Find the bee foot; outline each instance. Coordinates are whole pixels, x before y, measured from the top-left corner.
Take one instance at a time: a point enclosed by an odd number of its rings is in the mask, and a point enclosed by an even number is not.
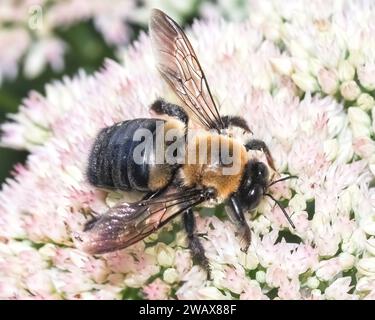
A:
[[[241,227],[240,234],[240,239],[241,251],[247,253],[249,247],[251,242],[251,232],[247,225],[246,227],[242,228]]]

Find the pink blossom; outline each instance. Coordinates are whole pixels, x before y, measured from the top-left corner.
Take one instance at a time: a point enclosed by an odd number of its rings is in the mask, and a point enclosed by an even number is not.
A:
[[[18,70],[18,63],[24,53],[29,45],[31,40],[29,36],[26,31],[20,28],[16,28],[12,30],[5,29],[0,31],[0,42],[2,49],[0,55],[0,84],[2,83],[4,78],[9,78],[11,79],[16,77]]]
[[[263,294],[260,286],[258,282],[254,281],[250,281],[246,284],[245,285],[243,293],[241,293],[240,298],[242,300],[260,300],[267,299],[267,296]]]
[[[286,282],[282,282],[278,291],[278,295],[281,299],[290,300],[297,300],[301,298],[300,289],[300,283],[298,279],[299,278],[294,278],[291,280]]]
[[[359,297],[354,294],[349,294],[348,291],[352,288],[351,283],[351,277],[345,277],[335,280],[325,291],[325,295],[327,299],[348,300],[354,300],[359,299],[357,298]]]
[[[240,294],[243,292],[244,288],[244,284],[243,279],[245,278],[245,274],[244,269],[240,267],[234,268],[230,268],[226,267],[222,272],[220,272],[218,279],[214,279],[217,288],[218,287],[225,288],[236,294]],[[216,278],[214,274],[214,278]]]
[[[144,287],[143,292],[146,298],[150,300],[157,300],[168,299],[168,295],[170,288],[167,284],[159,279],[156,279],[156,280]]]

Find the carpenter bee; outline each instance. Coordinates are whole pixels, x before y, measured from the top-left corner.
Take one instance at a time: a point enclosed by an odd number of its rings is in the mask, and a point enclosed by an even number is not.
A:
[[[269,176],[269,168],[275,171],[273,160],[269,149],[263,141],[254,138],[242,143],[227,132],[235,126],[246,132],[251,132],[245,120],[237,116],[220,116],[199,61],[187,37],[179,25],[161,10],[153,9],[149,26],[152,46],[156,54],[157,67],[163,77],[181,101],[181,106],[159,99],[152,104],[151,108],[160,118],[146,118],[123,121],[100,131],[94,143],[89,157],[87,175],[89,182],[96,187],[112,189],[141,191],[145,193],[142,200],[131,203],[119,203],[100,216],[95,216],[85,226],[84,231],[80,237],[84,250],[92,254],[100,254],[125,248],[145,238],[182,213],[189,244],[193,258],[209,271],[209,265],[203,247],[195,230],[195,220],[192,208],[205,203],[224,203],[228,216],[237,228],[242,250],[247,251],[251,241],[251,233],[244,216],[247,211],[255,209],[264,196],[269,196],[278,204],[290,223],[294,227],[293,223],[282,206],[268,192],[269,187],[274,183],[291,178],[290,176],[271,182]],[[158,144],[153,140],[150,147],[138,153],[138,162],[134,155],[144,141],[134,138],[139,129],[144,129],[157,139],[161,134],[164,139],[167,132],[173,129],[177,134],[177,140],[185,142],[178,144],[185,153],[182,163],[169,163],[156,161]],[[212,156],[213,145],[226,146],[232,156]],[[202,155],[201,146],[207,146],[203,152],[207,161],[188,161],[186,154]],[[251,156],[249,150],[258,150],[265,154],[267,165]],[[190,140],[185,141],[192,124],[202,129]],[[238,168],[229,174],[224,171],[232,165]],[[158,133],[158,123],[164,126],[164,133]]]

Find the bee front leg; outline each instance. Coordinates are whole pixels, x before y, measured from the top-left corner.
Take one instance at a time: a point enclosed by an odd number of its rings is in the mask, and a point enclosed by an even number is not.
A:
[[[237,227],[238,231],[241,241],[241,251],[247,252],[251,242],[251,232],[249,227],[245,219],[243,211],[236,197],[235,196],[231,196],[225,205],[226,211],[231,220],[235,225]]]
[[[265,153],[268,165],[275,171],[276,171],[271,153],[264,141],[255,139],[251,139],[253,140],[248,141],[245,145],[246,150],[257,150],[261,151]]]
[[[197,234],[195,232],[195,228],[196,224],[194,215],[192,209],[188,209],[190,210],[185,211],[183,216],[184,226],[188,236],[189,246],[193,259],[207,271],[209,278],[210,276],[210,271],[209,262],[205,254],[203,246],[200,241]]]
[[[188,115],[184,110],[184,109],[177,105],[173,104],[167,102],[162,99],[158,99],[151,105],[150,109],[156,113],[156,114],[165,115],[176,118],[181,121],[185,124],[187,124],[189,119]]]
[[[237,127],[243,129],[245,132],[252,133],[252,132],[248,125],[246,121],[243,117],[237,116],[224,116],[222,117],[222,121],[223,123],[225,128],[233,127]]]

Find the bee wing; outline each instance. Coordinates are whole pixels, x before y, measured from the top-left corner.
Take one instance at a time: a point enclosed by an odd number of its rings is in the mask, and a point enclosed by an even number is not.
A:
[[[184,104],[199,123],[208,129],[215,129],[219,131],[224,128],[223,123],[209,88],[206,78],[195,53],[186,35],[177,23],[163,12],[157,9],[152,9],[151,18],[149,27],[152,44],[157,60],[157,66],[160,72]]]
[[[80,242],[80,247],[85,251],[91,254],[101,254],[125,248],[143,239],[163,226],[180,213],[204,201],[201,191],[195,190],[186,190],[175,193],[163,195],[151,199],[129,204],[130,203],[124,203],[110,209],[103,215],[88,222],[85,227],[84,232],[74,237]]]

